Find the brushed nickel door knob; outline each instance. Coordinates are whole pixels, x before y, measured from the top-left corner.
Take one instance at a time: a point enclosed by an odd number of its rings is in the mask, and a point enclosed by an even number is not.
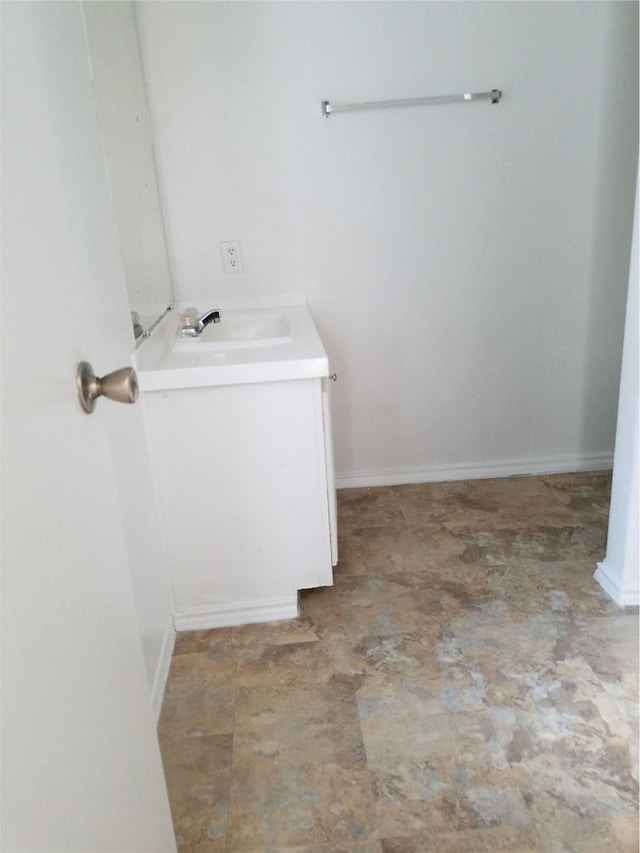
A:
[[[79,400],[83,410],[87,413],[93,412],[97,398],[103,396],[115,401],[126,403],[134,403],[138,395],[138,384],[136,372],[132,367],[126,367],[112,372],[102,378],[96,377],[90,363],[82,362],[78,365],[77,376],[77,384]]]

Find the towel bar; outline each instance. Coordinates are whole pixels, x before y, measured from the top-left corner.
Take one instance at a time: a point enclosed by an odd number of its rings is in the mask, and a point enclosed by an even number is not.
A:
[[[340,104],[332,105],[330,101],[322,101],[322,115],[327,118],[333,113],[351,111],[409,106],[414,106],[455,103],[476,100],[489,100],[494,104],[498,104],[502,96],[502,90],[494,89],[488,92],[455,94],[455,95],[434,96],[380,101],[374,101],[346,104]]]

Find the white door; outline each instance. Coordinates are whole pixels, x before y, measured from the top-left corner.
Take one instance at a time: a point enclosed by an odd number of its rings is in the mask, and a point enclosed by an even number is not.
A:
[[[135,612],[115,479],[109,452],[109,427],[139,418],[139,408],[99,399],[93,415],[83,414],[75,394],[76,363],[88,359],[100,375],[130,363],[131,344],[123,279],[111,215],[93,105],[81,10],[79,3],[1,3],[2,20],[2,410],[2,850],[13,851],[171,851],[175,846]]]

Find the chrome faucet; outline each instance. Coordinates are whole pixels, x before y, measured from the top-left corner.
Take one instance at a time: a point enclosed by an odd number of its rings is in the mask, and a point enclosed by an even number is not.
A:
[[[180,337],[198,337],[205,327],[210,323],[219,323],[221,318],[220,311],[216,309],[210,309],[194,320],[181,328],[180,333]]]

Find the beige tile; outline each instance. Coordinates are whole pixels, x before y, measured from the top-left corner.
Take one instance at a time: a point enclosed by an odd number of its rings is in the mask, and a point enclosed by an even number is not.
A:
[[[206,630],[187,631],[177,632],[173,655],[177,656],[185,654],[202,653],[206,652],[212,658],[225,665],[232,665],[236,662],[237,650],[237,628],[232,627]]]
[[[399,572],[422,572],[459,565],[457,559],[464,551],[464,544],[449,533],[442,524],[426,524],[405,523],[396,528],[369,526],[356,529],[340,543],[340,573],[345,575],[384,574]]]
[[[516,477],[501,479],[424,484],[396,487],[396,497],[406,521],[421,524],[439,522],[475,530],[496,530],[504,527],[525,528],[534,524],[559,527],[574,520],[564,497],[552,491],[537,477]]]
[[[241,651],[237,682],[237,695],[235,709],[235,730],[245,732],[254,728],[259,729],[265,726],[336,725],[357,721],[358,716],[355,694],[356,684],[345,641],[339,638],[274,645],[254,645]]]
[[[567,525],[547,526],[536,524],[520,527],[503,527],[492,529],[487,528],[481,529],[445,522],[446,529],[465,546],[459,560],[464,563],[494,566],[499,565],[515,569],[522,561],[531,560],[542,561],[546,563],[564,561],[573,558],[591,558],[594,565],[604,558],[606,542],[606,526],[599,524],[583,525],[573,521]]]
[[[392,489],[404,518],[407,522],[419,524],[449,521],[454,522],[464,521],[469,524],[490,525],[499,505],[497,501],[486,488],[476,491],[471,482],[456,481],[452,482],[418,484],[396,487]]]
[[[289,620],[281,620],[268,623],[247,625],[236,628],[236,639],[241,650],[254,647],[258,645],[262,646],[269,645],[282,645],[296,643],[314,643],[320,638],[321,633],[311,618],[303,614],[301,617]]]
[[[406,714],[411,719],[423,718],[429,715],[447,713],[454,714],[463,712],[484,710],[488,686],[480,667],[465,667],[458,665],[450,667],[445,671],[421,668],[401,674],[378,674],[365,677],[357,692],[357,697],[360,719],[363,723],[381,715],[400,719]]]
[[[176,655],[172,660],[158,728],[160,736],[183,735],[223,734],[233,732],[237,666],[236,662],[224,664],[206,652]]]
[[[252,729],[248,734],[236,736],[232,768],[228,850],[264,849],[278,845],[283,847],[357,843],[362,845],[376,835],[370,783],[359,725],[352,723],[341,726],[271,726]]]
[[[608,512],[612,476],[611,471],[599,471],[548,475],[542,475],[537,479],[549,489],[567,503],[574,503],[574,509],[579,512],[594,506],[603,508]]]
[[[301,610],[303,617],[310,619],[319,638],[344,638],[344,631],[342,613],[339,604],[339,589],[335,585],[330,587],[324,587],[302,591],[300,596]]]
[[[339,493],[339,515],[340,527],[350,530],[356,529],[361,526],[370,526],[394,528],[400,526],[405,519],[395,496],[393,489],[377,488],[342,489]]]
[[[196,737],[170,735],[161,738],[161,749],[175,833],[179,851],[198,851],[222,851],[226,849],[232,735],[208,735]]]
[[[579,853],[602,853],[610,850],[619,853],[637,853],[639,845],[639,826],[637,808],[629,808],[620,810],[596,804],[592,809],[571,799],[558,798],[554,793],[548,793],[538,789],[534,791],[525,791],[525,797],[541,842],[541,851],[579,851]]]
[[[535,827],[508,827],[500,826],[452,832],[434,833],[425,832],[415,836],[404,836],[382,840],[382,853],[495,853],[536,853],[544,848]]]
[[[474,829],[504,825],[529,828],[530,817],[489,716],[485,712],[449,714],[428,714],[414,706],[403,710],[398,707],[391,711],[386,708],[374,709],[367,720],[361,720],[368,765],[372,774],[381,838],[417,833],[427,827],[433,832]]]
[[[268,644],[255,643],[240,650],[237,674],[237,683],[239,687],[283,687],[289,685],[299,686],[315,684],[320,680],[325,680],[335,673],[349,675],[353,673],[349,660],[346,644],[341,638],[330,638],[311,642]]]
[[[469,590],[463,584],[437,587],[425,574],[404,572],[391,575],[368,575],[343,579],[341,586],[341,605],[347,638],[352,642],[370,635],[387,635],[425,631],[429,636],[437,637],[444,623],[451,619],[462,616],[469,601]]]
[[[621,814],[631,817],[637,812],[638,786],[627,738],[611,734],[611,729],[599,710],[595,700],[600,688],[594,684],[585,689],[557,673],[549,673],[528,683],[528,690],[535,694],[524,707],[495,706],[489,713],[500,743],[511,766],[522,770],[522,780],[530,779],[530,787],[549,796],[559,802],[566,802],[579,813],[597,815]],[[637,732],[629,731],[629,735],[637,741]]]

